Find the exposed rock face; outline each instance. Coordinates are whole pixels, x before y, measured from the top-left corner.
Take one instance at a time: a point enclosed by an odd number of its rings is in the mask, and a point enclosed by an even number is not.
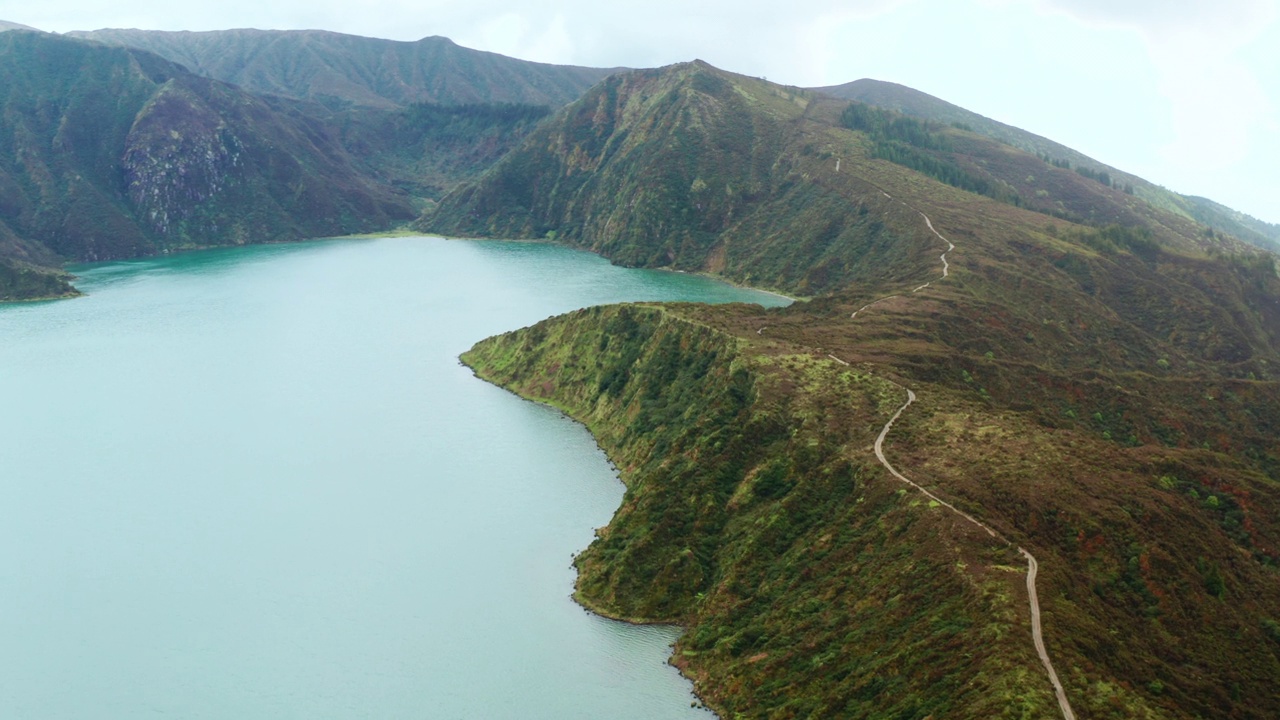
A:
[[[0,34],[0,260],[23,263],[21,276],[61,260],[97,261],[148,254],[173,248],[288,240],[378,230],[413,218],[414,212],[406,195],[374,177],[342,147],[338,131],[290,101],[267,101],[226,84],[202,78],[147,52],[28,32]],[[41,283],[21,282],[13,287],[42,287]]]
[[[190,98],[181,98],[170,88],[166,88],[140,114],[126,141],[122,164],[129,199],[143,221],[158,236],[170,236],[178,225],[192,218],[200,204],[218,201],[218,197],[234,179],[243,147],[224,120],[211,113],[196,115]],[[217,222],[212,222],[202,227],[186,227],[188,231],[211,235],[218,234]],[[188,112],[187,121],[178,129],[171,119],[184,111]]]

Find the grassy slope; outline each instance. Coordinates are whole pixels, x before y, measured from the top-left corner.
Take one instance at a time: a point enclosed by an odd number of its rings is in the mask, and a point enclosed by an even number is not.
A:
[[[689,626],[676,657],[706,700],[726,717],[895,716],[1016,717],[1048,713],[1054,703],[1046,683],[1035,682],[1036,669],[1015,555],[887,483],[865,448],[902,398],[892,383],[774,342],[724,336],[682,316],[692,308],[620,307],[589,309],[482,343],[463,357],[481,376],[562,408],[588,425],[621,468],[628,490],[619,513],[593,546],[578,557],[578,599],[603,613],[630,619],[679,621]]]
[[[183,65],[198,74],[239,85],[249,91],[336,104],[391,108],[416,103],[446,104],[509,103],[561,106],[576,98],[613,70],[528,62],[458,46],[446,38],[432,37],[414,42],[399,42],[316,30],[272,31],[246,29],[205,32],[171,32],[114,29],[72,33],[77,37],[146,50]]]
[[[768,188],[744,216],[797,219],[785,239],[772,244],[766,224],[726,223],[707,241],[662,245],[668,236],[631,237],[635,247],[673,251],[670,263],[802,288],[821,259],[844,250],[865,258],[864,238],[838,235],[824,246],[794,196],[830,198],[818,216],[844,221],[866,209],[894,235],[878,273],[839,275],[820,298],[776,312],[745,306],[675,309],[635,331],[608,328],[608,317],[581,313],[481,344],[468,359],[483,376],[535,398],[553,400],[592,427],[628,477],[629,494],[616,518],[581,560],[580,593],[589,604],[623,616],[682,620],[689,625],[679,660],[719,708],[749,716],[965,717],[1040,712],[1048,687],[1031,655],[1015,577],[996,592],[1000,550],[930,525],[917,536],[897,523],[945,522],[926,506],[891,511],[884,504],[899,488],[875,466],[869,443],[893,406],[884,379],[896,379],[921,395],[890,437],[889,451],[899,468],[1037,553],[1049,648],[1080,717],[1270,717],[1280,712],[1272,685],[1280,670],[1280,462],[1275,433],[1280,424],[1280,284],[1273,258],[1236,243],[1210,243],[1195,222],[1070,172],[1052,183],[1052,201],[1141,227],[1149,234],[1090,227],[968,193],[871,156],[867,136],[835,127],[840,107],[811,98],[799,112],[785,112],[769,162]],[[498,167],[473,188],[444,201],[441,217],[492,223],[492,231],[555,229],[607,252],[628,248],[621,223],[642,217],[655,174],[641,163],[610,168],[631,144],[695,148],[688,174],[719,167],[711,141],[662,139],[689,126],[690,107],[754,109],[697,88],[687,66],[672,87],[653,74],[615,80],[617,90],[638,85],[640,100],[593,94],[530,137],[523,156],[539,162]],[[948,131],[973,169],[1001,172],[993,154],[1016,151],[960,131]],[[611,207],[580,188],[607,180],[574,177],[579,168],[635,182]],[[924,211],[954,244],[951,277],[913,295],[911,288],[940,274],[940,242],[915,210]],[[689,195],[670,194],[664,228],[694,234]],[[734,357],[714,381],[679,374],[705,364],[707,336],[716,338],[714,363]],[[946,650],[885,644],[939,633],[932,622],[954,630]],[[725,410],[737,368],[750,380],[748,409]],[[874,536],[855,509],[831,504],[860,494],[884,536]],[[941,693],[917,692],[920,676],[963,683]],[[591,220],[602,236],[548,223],[538,218]],[[663,126],[660,109],[673,92],[688,105],[665,110],[686,119]],[[786,256],[790,274],[765,275],[771,250]],[[895,660],[870,670],[856,659],[878,650]],[[842,380],[828,353],[849,360],[858,373]],[[1013,155],[1009,163],[1039,162],[1047,178],[1057,170],[1032,156]],[[823,554],[838,537],[851,544],[834,560]],[[904,295],[849,317],[869,301],[905,291]],[[719,146],[736,158],[749,146],[729,140]],[[744,80],[740,98],[769,89]],[[777,87],[775,108],[798,103]],[[734,122],[773,128],[768,116]],[[855,638],[861,627],[873,627],[881,639]]]
[[[1106,165],[1061,144],[1018,128],[1006,125],[924,93],[898,84],[867,79],[863,79],[841,85],[813,89],[818,92],[835,97],[862,102],[945,124],[959,123],[972,128],[975,132],[1035,155],[1046,154],[1053,158],[1068,161],[1072,166],[1107,172],[1119,182],[1133,184],[1136,194],[1153,206],[1190,218],[1269,250],[1280,250],[1280,225],[1269,224],[1204,198],[1182,195],[1153,184],[1141,178]]]
[[[295,109],[270,104],[224,84],[196,77],[154,55],[43,34],[9,31],[0,36],[0,209],[3,257],[44,265],[57,259],[99,260],[148,254],[162,249],[216,244],[272,241],[358,232],[387,227],[413,215],[407,199],[360,171],[329,128]]]

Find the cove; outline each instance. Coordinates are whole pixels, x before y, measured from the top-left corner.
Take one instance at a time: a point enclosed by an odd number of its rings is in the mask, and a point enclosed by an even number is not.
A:
[[[0,716],[7,718],[703,718],[711,714],[691,708],[690,686],[665,662],[675,629],[623,625],[587,613],[571,601],[572,560],[618,507],[623,487],[584,427],[477,379],[456,358],[479,339],[586,305],[632,300],[747,301],[776,306],[785,300],[694,276],[617,268],[592,254],[541,244],[390,238],[240,248],[75,268],[84,299],[0,307],[0,659]]]

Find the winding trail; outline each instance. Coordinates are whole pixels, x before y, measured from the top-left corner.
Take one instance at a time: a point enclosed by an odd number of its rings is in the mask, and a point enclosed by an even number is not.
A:
[[[880,463],[897,479],[915,488],[931,500],[949,509],[985,531],[992,537],[1003,539],[990,527],[964,512],[903,475],[889,462],[883,451],[883,443],[893,424],[916,399],[916,395],[912,390],[904,388],[907,393],[907,400],[890,419],[882,429],[875,442],[874,448],[875,454]]]
[[[955,249],[955,245],[937,231],[933,226],[930,219],[922,211],[916,210],[925,221],[930,231],[940,239],[947,243],[948,249],[942,253],[940,257],[943,267],[941,278],[938,280],[945,279],[949,276],[949,264],[946,258],[947,254]],[[913,293],[918,292],[930,286],[933,281],[930,281],[914,289]]]
[[[1047,652],[1042,633],[1041,612],[1035,583],[1038,572],[1038,562],[1032,554],[1019,545],[1016,550],[1027,559],[1028,567],[1026,582],[1031,614],[1033,642],[1037,653],[1048,675],[1064,720],[1075,720],[1075,716]],[[916,394],[909,388],[893,383],[907,392],[907,400],[884,425],[874,444],[874,451],[878,460],[893,477],[917,490],[932,501],[952,511],[983,530],[990,536],[1011,545],[1009,541],[990,527],[900,473],[888,460],[883,449],[884,442],[894,423],[916,399]],[[949,277],[949,265],[946,255],[955,249],[955,245],[935,229],[927,215],[919,210],[906,205],[921,215],[930,231],[949,246],[940,257],[943,267],[940,280]],[[895,294],[869,303],[850,315],[853,320],[859,313],[876,304],[900,296]],[[920,292],[937,280],[926,283],[914,289],[912,293]],[[849,363],[833,355],[827,356],[843,366]],[[882,190],[882,194],[887,198],[892,199],[890,195]]]
[[[914,210],[924,219],[929,230],[949,246],[939,257],[942,264],[942,275],[936,280],[927,282],[915,288],[911,292],[916,293],[929,287],[935,282],[945,279],[949,276],[949,262],[946,255],[955,249],[955,245],[935,229],[927,215],[919,210],[908,205],[906,206]],[[901,295],[892,295],[875,300],[865,305],[852,313],[849,319],[855,319],[859,313],[876,304],[899,297]],[[881,191],[886,198],[893,199],[889,194]],[[898,201],[905,205],[905,202]]]
[[[1038,570],[1038,563],[1032,554],[1019,546],[1018,551],[1028,559],[1027,587],[1031,602],[1033,642],[1051,680],[1061,712],[1066,720],[1076,720],[1062,685],[1053,667],[1046,650],[1041,629],[1040,609],[1036,590],[1035,581]]]

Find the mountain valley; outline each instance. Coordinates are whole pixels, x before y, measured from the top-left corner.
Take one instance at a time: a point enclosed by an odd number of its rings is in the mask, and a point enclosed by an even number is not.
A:
[[[1062,717],[1033,641],[1025,549],[1036,557],[1044,640],[1076,718],[1268,718],[1280,710],[1280,268],[1280,228],[1203,198],[1180,195],[1057,144],[898,85],[866,80],[818,90],[778,85],[696,61],[635,72],[546,66],[465,50],[441,38],[396,44],[325,33],[95,31],[68,38],[15,29],[0,34],[0,300],[74,295],[61,263],[126,258],[203,246],[271,242],[405,228],[448,236],[553,241],[593,251],[621,265],[704,273],[802,298],[788,307],[644,303],[588,308],[481,341],[461,358],[483,379],[562,410],[591,429],[628,486],[620,510],[576,561],[580,603],[611,618],[684,625],[673,659],[720,717]],[[879,449],[895,469],[934,497],[902,483],[876,455]]]

